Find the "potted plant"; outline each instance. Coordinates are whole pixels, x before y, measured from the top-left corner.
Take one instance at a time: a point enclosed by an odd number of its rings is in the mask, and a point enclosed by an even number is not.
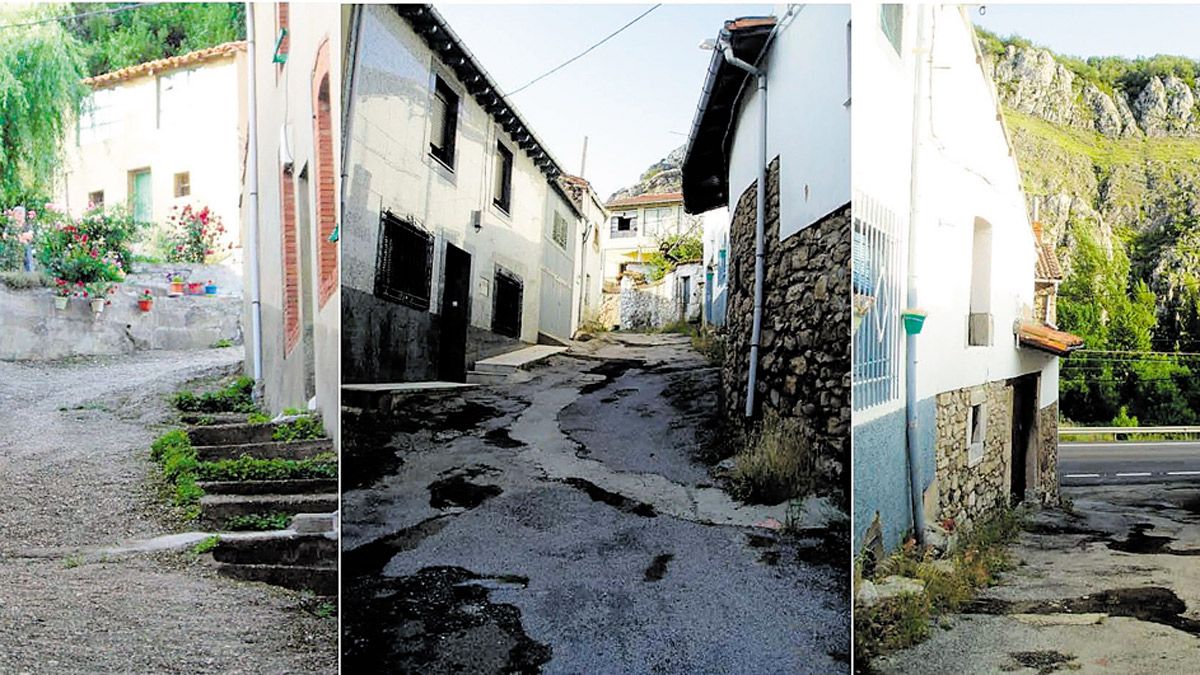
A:
[[[118,285],[112,281],[104,280],[90,282],[84,286],[83,296],[88,299],[93,313],[97,315],[103,312],[104,308],[111,303],[108,296],[116,292]]]
[[[69,300],[72,294],[72,287],[66,280],[59,278],[55,278],[54,300],[55,306],[57,310],[66,310]]]
[[[153,295],[150,289],[145,289],[139,294],[138,301],[138,307],[143,312],[147,312],[151,311],[153,304]]]
[[[187,295],[204,295],[204,284],[201,282],[187,282]]]
[[[206,295],[215,296],[217,293],[218,288],[216,284],[211,280],[209,280],[204,288]]]
[[[184,284],[185,280],[183,275],[177,272],[172,274],[169,276],[170,282],[170,296],[179,296],[184,294]]]

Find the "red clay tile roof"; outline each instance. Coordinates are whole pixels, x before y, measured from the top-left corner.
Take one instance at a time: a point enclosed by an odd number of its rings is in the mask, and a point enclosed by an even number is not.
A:
[[[667,203],[678,203],[683,201],[683,194],[679,192],[668,193],[646,194],[623,198],[611,201],[606,206],[608,209],[632,206],[640,206],[652,204]]]
[[[1059,356],[1067,356],[1072,352],[1085,347],[1082,338],[1039,322],[1033,321],[1021,321],[1016,325],[1015,330],[1020,346],[1033,348]]]
[[[1035,245],[1037,249],[1037,259],[1035,265],[1035,277],[1037,280],[1062,281],[1063,275],[1053,245],[1042,240],[1040,224],[1034,223]]]
[[[183,54],[138,64],[83,80],[84,85],[94,88],[101,88],[142,76],[147,76],[233,55],[246,49],[246,41],[235,41]]]

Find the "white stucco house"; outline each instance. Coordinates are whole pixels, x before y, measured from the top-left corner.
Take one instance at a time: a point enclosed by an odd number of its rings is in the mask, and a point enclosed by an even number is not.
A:
[[[601,242],[604,280],[615,285],[625,270],[642,271],[641,263],[645,262],[648,254],[658,251],[662,238],[672,235],[691,233],[697,236],[701,234],[695,220],[683,212],[683,194],[677,192],[643,194],[619,198],[604,204],[609,216],[609,222],[601,233]]]
[[[581,213],[581,224],[578,243],[580,252],[576,257],[574,326],[576,330],[585,323],[593,323],[599,319],[603,297],[603,268],[602,233],[607,226],[609,217],[601,199],[588,180],[578,176],[563,175],[560,181]]]
[[[854,549],[890,550],[910,531],[922,538],[928,528],[967,529],[1002,506],[1028,500],[1057,499],[1056,453],[1058,358],[1081,346],[1077,338],[1057,331],[1035,312],[1035,266],[1042,248],[1029,219],[1019,171],[993,86],[984,70],[966,8],[950,5],[863,5],[853,7],[854,118],[853,289],[855,309],[853,372]],[[906,335],[904,312],[923,323],[918,333]]]
[[[91,206],[125,206],[136,220],[149,225],[138,248],[141,253],[154,254],[154,239],[175,206],[205,205],[222,220],[227,230],[216,250],[233,250],[225,260],[237,269],[241,261],[240,219],[241,169],[246,133],[245,42],[232,42],[180,55],[142,63],[83,80],[90,92],[81,107],[73,134],[68,138],[58,199],[76,218]]]
[[[353,233],[343,248],[343,381],[349,383],[430,380],[461,381],[475,360],[527,344],[570,338],[578,319],[575,303],[576,256],[580,254],[582,212],[558,181],[564,171],[452,28],[431,5],[363,5],[350,10],[347,32],[347,86],[343,98],[345,122],[345,230]]]
[[[705,281],[704,286],[703,317],[704,323],[719,326],[724,325],[726,310],[728,288],[729,224],[729,212],[727,207],[721,207],[702,214],[703,264]]]

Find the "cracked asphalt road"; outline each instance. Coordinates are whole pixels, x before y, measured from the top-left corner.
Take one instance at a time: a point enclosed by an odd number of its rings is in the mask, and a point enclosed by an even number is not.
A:
[[[1200,557],[1200,484],[1148,484],[1065,488],[1064,494],[1074,501],[1072,512],[1046,511],[1035,514],[1013,551],[1020,565],[997,586],[987,590],[968,612],[952,617],[944,628],[934,628],[933,638],[917,646],[876,660],[872,669],[884,673],[1047,673],[1065,671],[1117,673],[1195,673],[1200,653]]]
[[[713,429],[718,374],[680,336],[619,336],[616,342],[588,343],[593,357],[557,356],[522,382],[406,398],[402,414],[384,418],[344,410],[345,466],[358,477],[343,499],[343,666],[423,673],[808,673],[849,672],[848,574],[845,547],[826,548],[817,540],[785,537],[755,524],[769,517],[784,518],[784,507],[744,506],[728,498],[696,456]]]

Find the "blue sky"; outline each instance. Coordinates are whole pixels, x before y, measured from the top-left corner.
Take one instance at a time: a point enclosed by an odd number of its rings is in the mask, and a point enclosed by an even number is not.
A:
[[[1074,56],[1123,56],[1131,58],[1161,54],[1181,55],[1200,60],[1200,5],[986,5],[986,15],[979,16],[976,5],[971,6],[972,18],[976,24],[1002,36],[1016,34],[1061,53]]]
[[[772,5],[664,5],[591,53],[512,98],[514,104],[568,173],[579,173],[583,136],[589,136],[586,175],[602,198],[636,181],[644,169],[686,141],[711,54],[697,47],[702,40],[715,37],[724,20],[744,16],[772,14]],[[650,7],[644,5],[464,5],[438,5],[438,9],[503,90],[513,90],[587,48]]]

